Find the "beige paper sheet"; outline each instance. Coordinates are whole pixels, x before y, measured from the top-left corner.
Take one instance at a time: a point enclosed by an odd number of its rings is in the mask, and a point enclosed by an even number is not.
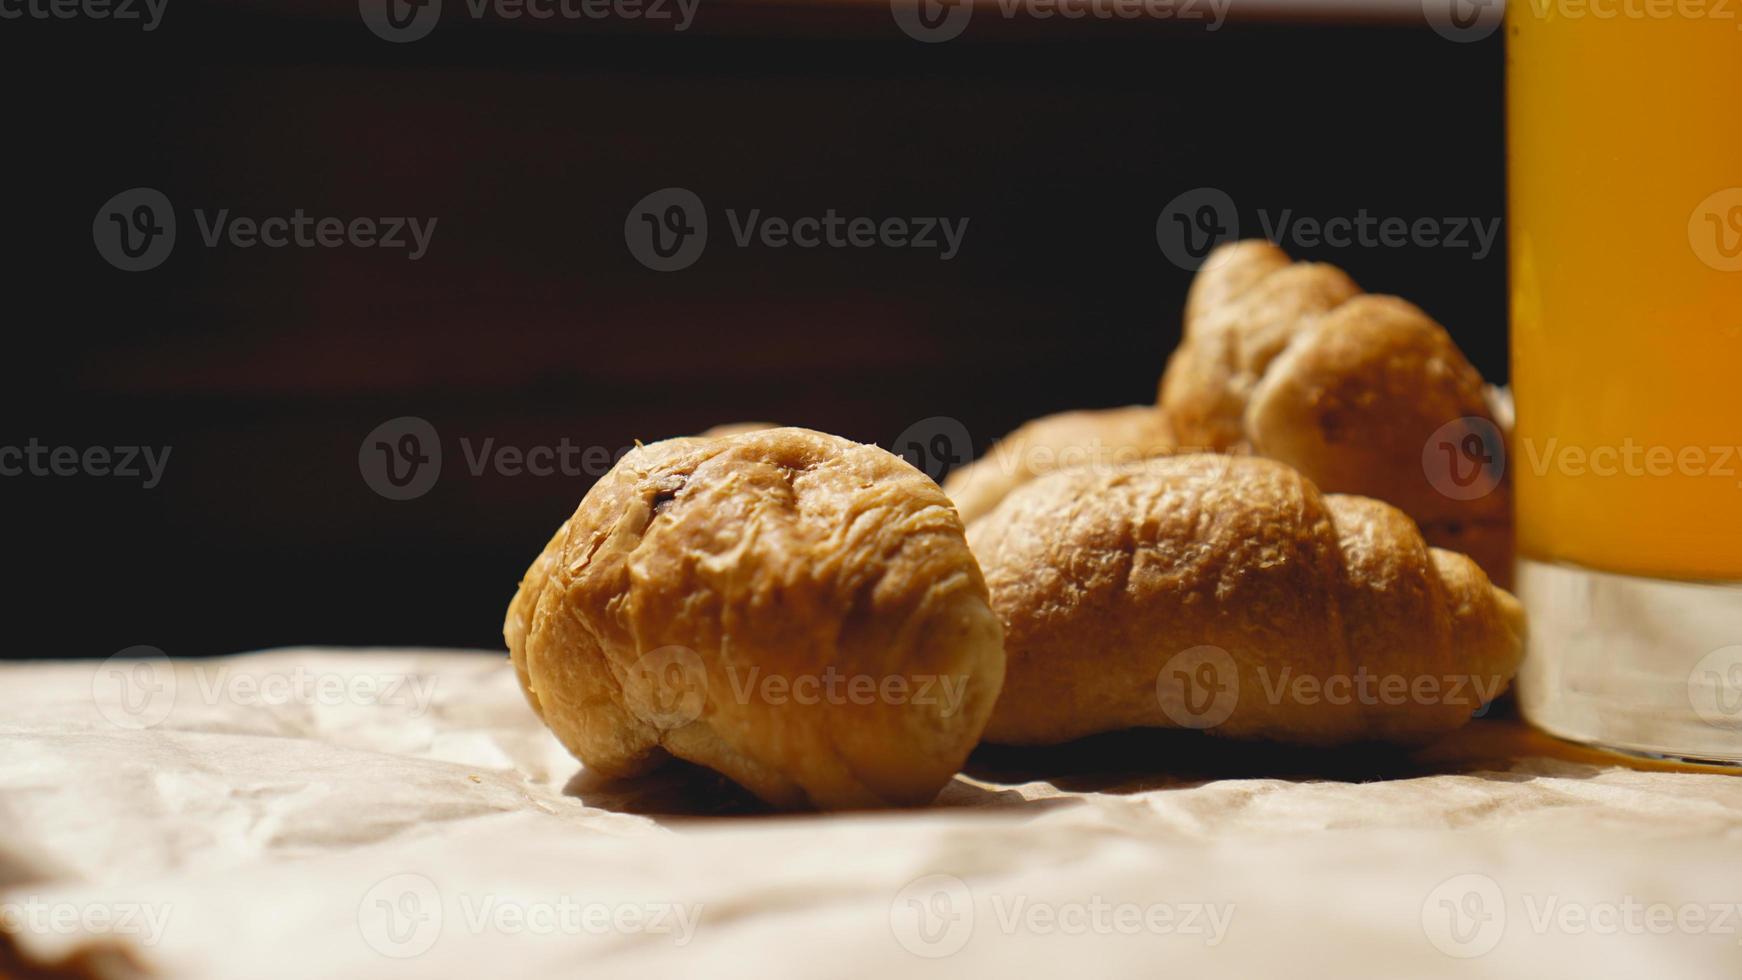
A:
[[[1667,766],[1627,767],[1531,733],[1514,721],[1484,720],[1418,754],[1288,752],[1189,734],[1128,733],[1042,753],[982,749],[932,808],[876,814],[773,816],[706,771],[674,768],[627,786],[591,781],[526,709],[502,654],[292,649],[203,662],[11,664],[0,668],[0,976],[156,976],[198,978],[574,976],[1025,976],[1742,977],[1742,779]]]

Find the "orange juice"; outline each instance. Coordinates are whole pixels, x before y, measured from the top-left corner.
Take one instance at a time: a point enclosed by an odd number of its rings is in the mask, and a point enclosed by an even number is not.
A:
[[[1742,22],[1734,4],[1698,0],[1511,0],[1507,14],[1513,377],[1519,424],[1510,461],[1515,482],[1520,555],[1636,575],[1742,581]]]
[[[1565,737],[1623,750],[1742,765],[1742,32],[1734,4],[1712,0],[1511,0],[1506,13],[1513,369],[1517,422],[1508,464],[1515,481],[1519,596],[1530,614],[1529,649],[1517,681],[1519,708],[1532,723]]]

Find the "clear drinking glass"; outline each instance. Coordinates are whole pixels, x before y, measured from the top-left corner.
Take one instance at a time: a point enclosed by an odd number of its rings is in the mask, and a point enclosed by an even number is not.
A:
[[[1518,415],[1510,462],[1516,485],[1520,597],[1531,613],[1531,649],[1518,683],[1521,707],[1530,721],[1555,734],[1612,748],[1705,761],[1742,763],[1742,25],[1733,5],[1700,0],[1512,0],[1506,10],[1513,380]]]

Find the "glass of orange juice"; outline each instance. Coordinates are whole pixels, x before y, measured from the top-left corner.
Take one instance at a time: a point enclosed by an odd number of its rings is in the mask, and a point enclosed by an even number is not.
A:
[[[1520,596],[1531,613],[1531,649],[1518,683],[1521,708],[1531,721],[1554,734],[1617,749],[1705,761],[1742,764],[1742,13],[1716,0],[1511,0],[1506,13],[1513,379],[1517,416],[1510,461],[1516,485]]]

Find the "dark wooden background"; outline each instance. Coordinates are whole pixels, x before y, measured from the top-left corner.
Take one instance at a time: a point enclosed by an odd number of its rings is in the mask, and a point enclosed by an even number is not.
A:
[[[911,422],[938,414],[960,419],[980,445],[1030,416],[1151,399],[1190,276],[1164,259],[1154,239],[1157,213],[1181,190],[1212,184],[1234,197],[1250,234],[1260,208],[1309,216],[1496,217],[1503,213],[1502,40],[1454,45],[1416,21],[1243,20],[1214,31],[1152,23],[980,23],[949,44],[921,45],[898,33],[885,5],[705,5],[685,34],[612,26],[442,22],[427,40],[392,46],[368,33],[351,4],[171,2],[157,32],[97,22],[0,23],[7,95],[6,372],[0,445],[173,445],[163,485],[94,478],[0,477],[8,578],[6,657],[105,656],[138,643],[193,656],[293,643],[498,646],[501,614],[522,569],[586,490],[587,478],[468,475],[457,441],[619,447],[744,418],[799,423],[886,445]],[[1442,320],[1490,378],[1505,377],[1505,243],[1482,261],[1452,249],[1319,248],[1304,254],[1342,264],[1370,289],[1405,294]],[[310,214],[437,216],[430,254],[414,264],[401,251],[199,248],[192,208],[266,217],[300,207]],[[896,250],[726,248],[725,207],[783,215],[970,216],[969,234],[955,261]],[[716,222],[708,251],[694,268],[663,276],[637,265],[624,246],[623,218],[642,195],[669,185],[695,190]],[[130,275],[107,266],[91,244],[91,217],[112,194],[137,185],[161,189],[178,208],[179,244],[162,268]],[[394,503],[372,492],[358,473],[358,444],[378,422],[421,415],[439,430],[447,457],[441,482],[419,499]]]

